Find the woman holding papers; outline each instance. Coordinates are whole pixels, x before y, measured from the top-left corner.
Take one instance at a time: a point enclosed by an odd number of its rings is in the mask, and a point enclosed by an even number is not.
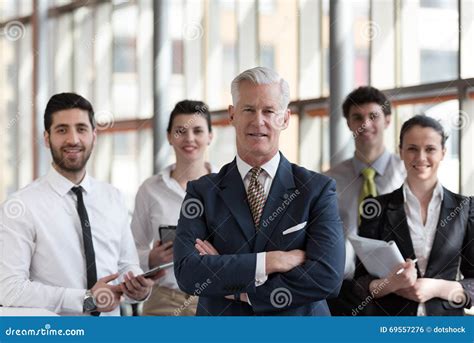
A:
[[[439,183],[437,172],[446,152],[445,143],[447,138],[440,123],[427,116],[417,115],[404,123],[401,130],[399,147],[401,156],[407,171],[407,177],[402,187],[391,193],[374,198],[368,198],[360,205],[363,206],[359,231],[361,236],[386,241],[394,241],[406,261],[395,267],[386,278],[378,278],[369,274],[363,265],[358,261],[356,273],[357,292],[361,299],[360,311],[368,315],[464,315],[463,309],[471,307],[471,300],[474,295],[474,202],[472,198],[450,192]]]
[[[131,225],[142,269],[146,270],[173,261],[173,241],[159,235],[173,230],[177,224],[185,194],[186,185],[188,181],[197,179],[211,172],[211,165],[205,161],[205,154],[212,139],[212,130],[209,110],[205,102],[185,100],[177,103],[171,113],[167,130],[167,138],[175,153],[176,163],[169,166],[157,174],[144,181],[137,193],[134,213]],[[192,297],[180,291],[172,268],[168,268],[163,278],[156,283],[149,299],[144,305],[144,314],[165,316],[180,315],[195,315],[197,304],[197,297]]]

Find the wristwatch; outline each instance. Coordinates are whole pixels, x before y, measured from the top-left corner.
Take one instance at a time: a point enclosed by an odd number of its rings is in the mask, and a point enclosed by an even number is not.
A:
[[[97,307],[94,295],[93,295],[91,290],[87,290],[84,297],[83,306],[83,312],[85,313],[89,313],[97,310]]]

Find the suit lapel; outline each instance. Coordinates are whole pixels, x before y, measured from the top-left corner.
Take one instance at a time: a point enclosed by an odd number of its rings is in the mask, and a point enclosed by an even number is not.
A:
[[[250,242],[254,237],[256,232],[255,227],[247,201],[247,197],[241,175],[239,174],[235,159],[232,163],[228,164],[220,186],[220,196],[232,214],[246,238]]]
[[[440,214],[435,235],[425,274],[425,277],[430,277],[428,276],[434,275],[437,268],[436,262],[441,261],[439,259],[442,255],[443,247],[446,246],[449,237],[448,235],[450,227],[449,223],[453,223],[454,220],[450,222],[446,225],[441,225],[441,220],[444,218],[448,218],[453,211],[457,205],[455,200],[450,193],[443,188],[444,195],[443,200],[441,205]]]
[[[268,196],[266,201],[260,221],[260,227],[258,231],[257,238],[254,249],[255,252],[259,252],[263,251],[278,223],[284,215],[289,206],[284,206],[284,201],[290,196],[291,190],[295,189],[294,179],[291,165],[285,157],[281,154],[280,162]]]
[[[402,188],[398,188],[395,192],[388,204],[387,213],[387,218],[390,225],[391,226],[389,235],[394,237],[394,239],[403,257],[412,259],[416,258],[415,255],[414,250],[404,209],[404,201]],[[385,241],[388,237],[382,237]]]

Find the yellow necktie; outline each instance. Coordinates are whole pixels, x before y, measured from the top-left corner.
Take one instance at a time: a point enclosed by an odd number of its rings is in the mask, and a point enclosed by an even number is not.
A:
[[[359,208],[360,210],[360,205],[365,198],[370,195],[375,197],[376,195],[377,197],[377,192],[374,178],[375,178],[376,171],[371,167],[367,167],[369,168],[364,168],[362,171],[362,175],[364,179],[364,180],[359,198]],[[359,218],[359,224],[360,222],[360,216]]]

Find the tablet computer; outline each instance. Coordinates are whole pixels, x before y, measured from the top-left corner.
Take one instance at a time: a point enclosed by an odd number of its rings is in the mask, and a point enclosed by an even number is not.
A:
[[[169,241],[174,241],[174,240],[176,236],[176,226],[172,225],[161,225],[159,228],[159,236],[162,243],[165,243]]]
[[[175,264],[172,262],[167,263],[163,264],[151,269],[143,274],[141,275],[146,278],[150,278],[154,277],[157,273],[164,269],[166,269],[171,267]]]

